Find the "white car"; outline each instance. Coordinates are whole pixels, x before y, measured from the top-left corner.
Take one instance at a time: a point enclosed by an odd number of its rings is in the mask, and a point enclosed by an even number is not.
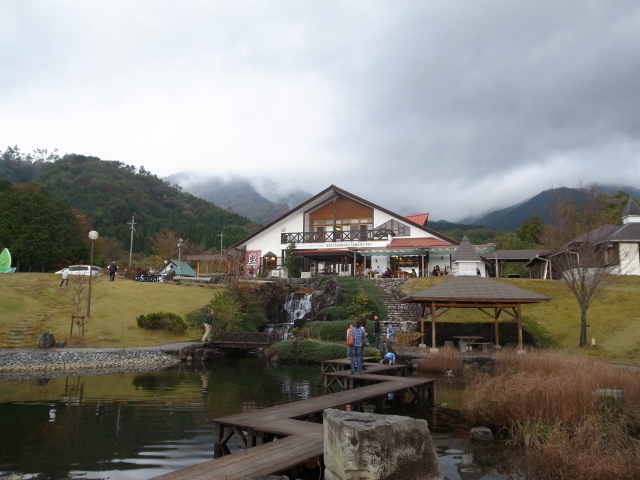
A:
[[[54,272],[57,274],[61,274],[65,271],[67,271],[68,275],[89,275],[89,265],[72,265],[64,269]],[[92,268],[92,276],[103,274],[100,268],[94,265]]]

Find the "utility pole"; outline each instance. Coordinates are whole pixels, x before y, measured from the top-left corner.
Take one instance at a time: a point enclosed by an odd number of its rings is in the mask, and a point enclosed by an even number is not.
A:
[[[222,230],[220,235],[219,233],[218,235],[221,239],[221,243],[220,252],[222,252],[223,248],[223,244],[224,230]]]
[[[135,229],[136,222],[135,221],[135,212],[132,217],[132,221],[131,222],[127,222],[128,225],[131,225],[131,234],[130,247],[129,264],[129,268],[131,267],[132,261],[132,252],[133,240],[133,236]]]

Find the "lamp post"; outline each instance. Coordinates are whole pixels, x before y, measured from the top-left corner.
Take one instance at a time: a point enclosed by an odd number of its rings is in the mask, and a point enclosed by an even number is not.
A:
[[[89,280],[89,285],[87,305],[87,317],[90,318],[91,297],[92,289],[92,285],[93,269],[92,271],[93,263],[94,243],[98,236],[98,231],[91,230],[88,235],[91,241],[91,255],[90,259]]]
[[[181,247],[184,246],[183,239],[179,237],[177,246],[179,250],[178,259],[179,263],[181,260]]]
[[[498,249],[498,245],[494,243],[488,243],[487,245],[493,246],[494,248],[494,252],[495,272],[495,278],[499,278],[500,274],[499,273],[498,254],[497,253]]]

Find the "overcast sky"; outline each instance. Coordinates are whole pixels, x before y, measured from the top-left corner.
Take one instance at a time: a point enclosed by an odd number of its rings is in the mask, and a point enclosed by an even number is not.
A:
[[[572,186],[591,181],[640,187],[640,4],[637,0],[433,1],[372,0],[348,1],[226,1],[204,0],[168,1],[0,0],[0,148],[16,145],[26,152],[38,148],[90,155],[143,167],[161,177],[180,172],[245,176],[276,181],[282,190],[300,188],[314,194],[333,184],[404,215],[429,211],[432,219],[457,220],[520,202],[552,186]]]

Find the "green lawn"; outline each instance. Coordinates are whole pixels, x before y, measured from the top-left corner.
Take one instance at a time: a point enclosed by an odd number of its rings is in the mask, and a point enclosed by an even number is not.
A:
[[[69,336],[69,324],[72,308],[65,291],[57,288],[60,277],[54,274],[20,273],[0,275],[0,348],[5,347],[4,340],[11,327],[24,319],[38,318],[37,331],[52,330],[57,340],[69,340],[71,346],[112,347],[146,346],[199,339],[202,334],[199,328],[180,333],[141,330],[134,321],[138,315],[159,311],[172,312],[182,316],[209,303],[219,286],[191,286],[155,283],[142,283],[121,279],[110,282],[103,276],[93,287],[92,317],[86,324],[85,337]],[[588,321],[591,326],[591,334],[597,341],[596,347],[578,348],[580,314],[577,303],[571,293],[561,282],[521,279],[501,279],[506,283],[553,297],[548,303],[523,306],[523,321],[535,324],[536,329],[552,337],[555,344],[561,349],[590,358],[629,364],[640,364],[640,277],[622,277],[595,301],[588,314]],[[443,315],[442,321],[492,322],[490,318],[475,309],[454,309]],[[405,283],[403,287],[406,293],[413,293],[445,280],[432,278],[415,278]]]
[[[5,347],[4,340],[8,331],[17,324],[35,319],[38,332],[51,330],[57,340],[68,340],[71,346],[113,347],[147,346],[199,339],[203,333],[199,329],[190,329],[179,333],[139,329],[135,320],[138,315],[162,311],[175,313],[182,316],[209,303],[219,286],[192,286],[157,283],[144,283],[121,279],[109,283],[107,276],[101,276],[92,289],[91,317],[85,325],[85,337],[69,336],[70,318],[73,312],[72,302],[68,297],[69,289],[58,289],[60,275],[33,273],[0,274],[0,348]]]
[[[551,302],[539,304],[523,305],[523,321],[534,322],[538,328],[553,338],[557,346],[563,350],[590,358],[630,364],[640,364],[640,277],[634,276],[621,277],[597,298],[588,312],[588,323],[591,327],[591,335],[596,341],[596,347],[582,348],[578,347],[580,330],[580,311],[574,296],[561,282],[545,280],[513,279],[501,279],[502,282],[552,297]],[[448,312],[442,317],[442,321],[493,321],[477,309],[455,309]],[[417,278],[408,280],[403,286],[405,293],[413,293],[446,280],[433,278]]]

